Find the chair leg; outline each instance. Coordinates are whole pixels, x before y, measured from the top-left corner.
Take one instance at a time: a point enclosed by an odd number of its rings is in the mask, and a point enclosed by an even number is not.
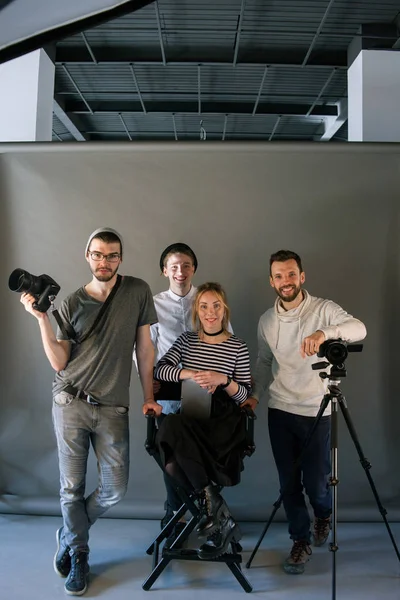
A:
[[[227,562],[226,564],[233,574],[239,583],[246,593],[248,593],[252,592],[252,587],[250,583],[244,575],[238,563],[234,562]]]
[[[184,503],[179,511],[174,515],[166,526],[155,539],[146,552],[153,555],[153,564],[151,573],[144,582],[142,586],[142,590],[149,591],[155,582],[172,560],[183,560],[200,561],[203,563],[209,561],[200,559],[198,555],[198,550],[186,550],[175,548],[176,545],[186,540],[199,522],[202,516],[202,513],[195,499],[191,496],[183,493],[182,496]],[[236,579],[246,593],[251,592],[253,588],[243,573],[240,566],[242,558],[240,553],[242,549],[241,545],[235,540],[231,540],[230,544],[232,551],[217,558],[210,560],[210,562],[225,562]],[[167,536],[174,525],[184,513],[188,509],[192,516],[179,536],[168,549],[163,546],[161,559],[159,561],[159,548],[161,543]]]
[[[149,591],[153,584],[161,574],[170,562],[171,558],[162,558],[160,561],[152,571],[148,578],[145,581],[142,586],[142,590]]]
[[[198,518],[193,516],[192,516],[190,520],[187,522],[185,527],[178,537],[176,539],[171,545],[169,549],[167,550],[174,550],[177,546],[179,547],[180,542],[182,542],[186,540],[190,535],[194,529],[198,522]]]
[[[150,555],[157,550],[160,543],[166,538],[167,538],[170,532],[174,526],[178,521],[185,513],[187,509],[186,505],[184,503],[179,510],[173,516],[164,528],[160,532],[147,549],[146,553]]]

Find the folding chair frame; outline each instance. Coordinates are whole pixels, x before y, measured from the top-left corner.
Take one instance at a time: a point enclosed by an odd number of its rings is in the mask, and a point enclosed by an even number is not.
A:
[[[197,550],[193,549],[182,548],[183,544],[189,537],[198,524],[203,514],[201,502],[197,494],[193,493],[188,493],[185,489],[178,487],[177,490],[182,500],[182,506],[171,518],[146,550],[147,554],[153,555],[152,571],[141,587],[147,592],[172,560],[225,563],[242,587],[244,591],[248,593],[252,591],[252,586],[244,575],[241,568],[242,558],[242,546],[236,541],[230,542],[231,551],[211,560],[204,560],[199,558]],[[155,439],[157,430],[154,416],[147,416],[147,436],[145,444],[146,450],[157,462],[163,470],[163,466],[156,448]],[[243,411],[246,415],[246,434],[247,444],[243,455],[250,456],[255,451],[254,436],[254,426],[255,414],[248,407],[244,407]],[[162,547],[160,556],[160,547],[162,543],[169,535],[178,521],[188,510],[192,516],[180,534],[168,548]]]

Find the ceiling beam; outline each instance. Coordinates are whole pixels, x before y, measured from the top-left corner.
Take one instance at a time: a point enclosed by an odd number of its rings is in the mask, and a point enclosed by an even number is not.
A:
[[[172,117],[173,124],[174,136],[175,140],[178,141],[177,127],[176,126],[175,115],[173,112]]]
[[[63,70],[64,72],[67,76],[73,86],[90,113],[92,114],[92,110],[90,106],[83,95],[78,86],[65,65],[62,65]]]
[[[222,137],[222,141],[225,141],[226,136],[227,124],[228,118],[228,114],[226,114],[224,119],[224,123]]]
[[[163,40],[163,36],[161,28],[161,24],[159,11],[158,0],[156,0],[154,4],[156,16],[158,33],[161,52],[163,65],[165,66],[166,64],[166,57],[164,44]]]
[[[268,141],[272,141],[273,138],[276,133],[277,129],[282,118],[282,115],[278,115],[277,119],[275,123],[272,131],[268,139]]]
[[[95,64],[97,64],[97,60],[90,45],[84,32],[81,32],[82,39],[84,40],[85,46],[86,46],[90,56],[91,56],[92,60]]]
[[[230,132],[229,137],[230,141],[237,139],[244,141],[249,140],[269,140],[271,134],[263,132]],[[144,140],[171,139],[173,134],[168,131],[139,131],[135,136],[135,141],[140,140]],[[111,136],[117,139],[125,139],[126,135],[123,130],[116,131],[110,130],[89,130],[84,133],[92,138],[96,137],[98,140],[99,136],[109,140]],[[287,131],[286,133],[276,133],[275,138],[287,140],[307,140],[314,141],[314,133],[293,134]],[[197,129],[193,131],[186,130],[185,133],[180,134],[180,141],[189,139],[199,141],[199,131]],[[207,139],[221,140],[221,133],[217,131],[212,131],[207,134]]]
[[[268,66],[266,66],[264,70],[263,76],[261,81],[258,93],[254,106],[252,114],[254,116],[256,113],[257,109],[261,96],[261,95],[265,80],[268,70]]]
[[[132,141],[132,138],[130,133],[128,129],[121,113],[119,113],[119,116],[124,129],[130,141]]]
[[[131,73],[136,89],[137,94],[142,107],[143,113],[147,114],[146,108],[142,97],[139,85],[137,81],[136,75],[132,64],[129,65]]]
[[[52,129],[52,135],[54,135],[60,142],[63,141],[61,137],[56,133],[54,129]]]
[[[325,118],[324,133],[319,137],[319,141],[328,141],[332,139],[347,120],[348,118],[348,103],[347,99],[343,99],[338,102],[338,113],[337,117],[329,117]]]
[[[316,98],[313,103],[310,107],[308,112],[306,116],[309,116],[312,112],[314,108],[317,104],[320,99],[331,82],[336,72],[336,69],[333,69],[327,79]]]
[[[320,22],[316,32],[311,43],[303,60],[302,66],[305,66],[308,62],[315,44],[321,32],[327,18],[329,14],[331,8],[335,0],[329,0],[323,16]]]
[[[213,102],[201,101],[201,114],[245,114],[252,115],[254,106],[253,102]],[[306,116],[310,108],[310,103],[282,103],[260,102],[257,109],[257,115],[293,115]],[[154,113],[194,113],[198,114],[199,106],[197,101],[146,101],[147,114]],[[131,100],[113,101],[91,101],[91,109],[93,113],[143,113],[140,102]],[[324,105],[316,105],[311,112],[311,116],[326,117],[330,116],[337,117],[338,111],[336,104],[326,104]],[[66,100],[65,107],[67,113],[83,114],[90,115],[83,102],[76,100]]]
[[[136,65],[166,65],[160,58],[160,50],[158,44],[152,48],[141,49],[139,48],[94,46],[92,42],[92,49],[99,64],[130,63]],[[169,56],[167,66],[200,65],[232,66],[232,59],[229,48],[220,48],[217,53],[213,48],[191,49],[172,46],[169,49]],[[266,65],[295,66],[304,68],[302,56],[306,49],[302,48],[293,50],[289,49],[279,50],[274,49],[268,50],[249,50],[242,47],[240,54],[240,60],[237,60],[236,66]],[[308,61],[306,67],[328,67],[347,68],[347,50],[332,50],[326,49],[314,53]],[[57,45],[56,50],[55,64],[72,63],[83,65],[94,65],[86,47],[83,43],[82,46],[67,46]]]
[[[237,28],[235,40],[234,51],[233,65],[236,67],[239,50],[240,39],[242,28],[242,24],[243,20],[246,1],[247,0],[242,0],[241,5],[240,15],[239,15]]]
[[[79,124],[76,117],[72,115],[67,115],[61,103],[57,100],[53,100],[53,113],[60,121],[64,126],[77,141],[86,141],[86,139],[78,127]]]

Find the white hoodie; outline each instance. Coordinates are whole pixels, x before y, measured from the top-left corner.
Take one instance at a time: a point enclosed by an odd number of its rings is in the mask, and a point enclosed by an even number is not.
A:
[[[329,381],[319,378],[320,371],[312,371],[311,364],[324,360],[316,356],[302,358],[300,351],[301,344],[305,337],[309,336],[318,330],[324,332],[326,340],[340,338],[348,343],[362,340],[366,335],[366,329],[364,324],[347,313],[334,302],[311,296],[303,289],[304,299],[298,307],[285,311],[278,297],[274,306],[261,316],[258,327],[258,356],[254,376],[253,396],[258,399],[263,395],[272,376],[272,381],[269,387],[269,407],[304,416],[315,416],[319,410],[321,402]],[[330,414],[330,404],[324,414]]]

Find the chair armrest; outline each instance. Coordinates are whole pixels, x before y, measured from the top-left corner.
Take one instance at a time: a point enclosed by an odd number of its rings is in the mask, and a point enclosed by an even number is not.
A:
[[[246,440],[246,447],[244,451],[244,456],[251,456],[254,452],[256,448],[254,440],[254,423],[257,417],[253,410],[248,406],[241,406],[241,411],[245,416]]]
[[[145,443],[144,445],[147,452],[152,456],[156,451],[156,446],[155,442],[157,431],[156,421],[156,417],[155,412],[151,411],[145,416],[147,423],[147,431]]]
[[[253,410],[249,407],[251,406],[240,406],[241,411],[246,414],[248,419],[255,420],[257,419],[257,417]]]

